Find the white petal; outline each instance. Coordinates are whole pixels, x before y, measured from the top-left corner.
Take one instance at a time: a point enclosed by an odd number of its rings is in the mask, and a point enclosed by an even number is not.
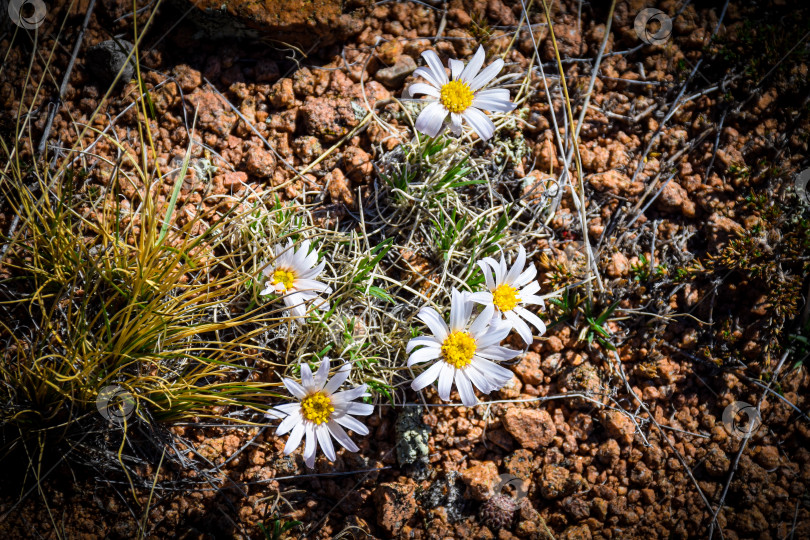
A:
[[[449,126],[451,131],[454,135],[459,136],[462,134],[462,122],[463,116],[457,113],[450,112],[450,116],[451,120]]]
[[[347,414],[364,416],[368,416],[374,412],[374,405],[365,403],[355,402],[351,402],[343,405],[343,412]]]
[[[307,395],[307,391],[300,384],[293,380],[288,378],[283,378],[282,381],[284,385],[291,394],[299,400],[304,399]]]
[[[308,392],[312,392],[320,390],[316,385],[313,375],[309,366],[307,363],[302,363],[300,367],[301,373],[301,384]]]
[[[503,68],[504,62],[501,58],[496,58],[492,63],[485,68],[471,81],[470,86],[471,90],[474,92],[487,85]]]
[[[326,424],[332,436],[347,450],[351,452],[356,452],[360,450],[353,441],[349,437],[340,425],[331,420]]]
[[[541,336],[546,333],[546,323],[544,323],[542,319],[527,309],[519,306],[515,307],[515,311],[528,322],[532,324],[537,330]]]
[[[328,396],[330,396],[336,392],[349,376],[351,371],[351,365],[347,363],[344,363],[331,380],[329,380],[323,388],[323,392]]]
[[[486,259],[476,262],[481,269],[485,279],[486,287],[489,291],[494,291],[496,284],[493,278],[493,272]]]
[[[432,308],[428,307],[424,307],[418,312],[417,317],[425,323],[439,342],[443,342],[449,333],[449,330],[446,324],[440,315]]]
[[[324,283],[316,280],[310,279],[296,279],[293,285],[297,291],[307,291],[330,292],[330,287]]]
[[[303,425],[303,419],[300,414],[301,413],[296,412],[287,416],[280,424],[277,429],[275,434],[278,436],[281,436],[287,433],[291,430],[297,425]]]
[[[265,288],[258,294],[261,296],[265,296],[272,293],[275,293],[275,286],[270,283],[269,280],[266,284]]]
[[[283,452],[285,455],[289,455],[291,453],[299,446],[304,434],[306,430],[304,423],[298,423],[295,427],[290,434],[286,444],[285,445]]]
[[[451,69],[451,80],[458,80],[464,68],[464,62],[454,59],[449,59],[449,65]]]
[[[478,367],[476,367],[477,362],[473,362],[466,367],[464,371],[474,385],[484,394],[488,394],[495,389],[495,385],[491,382],[489,380],[485,374],[480,371]]]
[[[517,305],[514,309],[518,315],[519,315],[528,322],[535,326],[538,330],[540,335],[543,335],[546,331],[546,325],[538,316],[524,308]]]
[[[461,74],[461,80],[468,83],[472,82],[478,73],[485,60],[485,52],[483,46],[479,46],[479,47],[474,55]]]
[[[497,389],[501,387],[511,380],[512,376],[512,372],[504,367],[487,360],[474,358],[473,362],[470,365],[475,367],[486,376],[487,380],[490,382],[493,389]]]
[[[477,339],[486,335],[490,322],[493,317],[495,308],[492,304],[488,304],[484,309],[470,326],[469,331],[471,335]]]
[[[336,457],[329,430],[326,424],[318,424],[314,429],[323,452],[330,461],[335,461]]]
[[[528,295],[521,292],[520,295],[520,303],[523,305],[538,305],[544,308],[544,301],[542,297],[536,295],[528,294]]]
[[[442,85],[436,78],[428,67],[418,67],[414,72],[414,76],[420,76],[426,79],[429,83],[439,89]]]
[[[464,317],[466,305],[466,299],[457,289],[453,288],[451,292],[451,302],[449,327],[451,332],[463,330],[466,325],[467,321]]]
[[[300,402],[294,402],[292,403],[285,403],[276,405],[268,411],[267,416],[271,418],[276,418],[283,419],[291,414],[296,413],[300,410]]]
[[[444,362],[436,362],[415,378],[411,384],[411,388],[415,391],[419,391],[433,383],[437,379],[440,372],[445,364]]]
[[[361,384],[361,385],[346,391],[336,393],[332,395],[331,400],[336,407],[362,397],[366,392],[367,388],[367,384]]]
[[[523,246],[521,244],[517,258],[512,267],[507,274],[506,279],[507,284],[512,285],[515,281],[520,275],[523,271],[526,261],[526,252]]]
[[[315,374],[315,387],[319,390],[323,390],[323,387],[326,383],[326,381],[329,377],[329,357],[325,356],[321,361],[321,365],[318,366],[318,370]]]
[[[468,300],[477,303],[485,305],[489,305],[493,304],[493,296],[491,292],[484,291],[472,293],[468,295]]]
[[[494,88],[490,89],[481,90],[475,93],[475,98],[484,98],[488,100],[502,101],[509,102],[510,100],[510,94],[508,89],[502,88]]]
[[[416,130],[435,138],[440,131],[448,112],[441,104],[437,101],[431,103],[424,108],[417,118],[415,125]]]
[[[312,279],[318,276],[323,270],[326,264],[324,260],[314,267],[303,267],[297,270],[298,279]]]
[[[317,450],[317,438],[314,429],[314,424],[310,423],[307,423],[305,433],[306,437],[304,453],[304,458],[306,465],[310,468],[314,468],[315,458]]]
[[[463,116],[482,140],[488,140],[494,133],[495,127],[492,121],[481,111],[473,107],[468,107],[463,114]]]
[[[440,91],[432,85],[424,83],[414,83],[408,87],[408,91],[409,91],[411,95],[421,94],[425,94],[436,98],[440,98]]]
[[[517,287],[521,287],[520,294],[521,299],[525,296],[531,296],[540,290],[540,284],[536,281],[529,283],[529,282],[536,274],[536,268],[532,264],[516,281],[514,285]],[[525,283],[521,283],[527,276],[528,278]]]
[[[302,298],[298,293],[291,295],[284,298],[284,302],[290,310],[291,316],[295,318],[298,322],[302,323],[306,315],[306,307],[302,300]]]
[[[455,380],[463,405],[470,407],[476,405],[478,402],[472,387],[471,381],[466,374],[466,370],[458,370],[456,374]]]
[[[410,339],[406,347],[406,353],[410,353],[414,348],[419,346],[434,347],[440,347],[441,343],[437,341],[434,337],[426,336],[421,336],[414,338]]]
[[[334,417],[334,421],[338,423],[344,427],[351,430],[360,435],[368,435],[369,431],[367,426],[358,420],[348,415]]]
[[[412,352],[407,361],[407,366],[410,367],[415,364],[430,361],[438,358],[441,354],[441,350],[437,347],[425,347]]]
[[[440,398],[445,401],[449,400],[456,368],[444,362],[437,363],[442,366],[441,370],[438,377],[438,393]]]
[[[474,107],[487,111],[504,113],[513,111],[517,106],[517,105],[509,101],[496,100],[491,98],[475,97],[471,104]]]
[[[533,342],[533,338],[531,330],[527,324],[514,312],[510,311],[503,315],[511,322],[513,327],[518,333],[526,344],[529,345]]]
[[[448,82],[448,78],[440,59],[436,53],[432,50],[426,50],[421,55],[425,60],[439,85],[442,86]]]
[[[507,337],[512,327],[511,323],[493,325],[491,322],[489,331],[484,335],[477,338],[476,343],[477,347],[482,350],[486,348],[499,343]]]
[[[520,351],[513,350],[505,347],[497,346],[489,346],[491,347],[481,348],[475,352],[475,356],[491,360],[503,361],[512,359],[519,355]]]

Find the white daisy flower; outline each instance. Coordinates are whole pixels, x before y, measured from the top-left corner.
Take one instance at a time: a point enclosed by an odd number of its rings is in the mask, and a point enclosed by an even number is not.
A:
[[[461,135],[463,118],[483,140],[487,140],[494,134],[495,126],[483,111],[498,112],[509,112],[515,109],[516,105],[510,102],[509,90],[501,88],[483,89],[501,70],[504,64],[503,60],[498,58],[481,71],[485,58],[484,48],[480,46],[466,68],[462,62],[454,59],[449,60],[451,75],[449,80],[437,54],[430,49],[422,53],[428,67],[420,67],[413,72],[429,82],[411,84],[406,91],[407,95],[425,94],[429,103],[419,115],[415,125],[417,130],[432,137],[440,132],[447,116],[450,115],[450,129],[456,135]]]
[[[308,467],[313,468],[318,444],[329,460],[334,461],[336,456],[332,438],[336,439],[348,451],[355,452],[359,450],[343,428],[349,429],[360,435],[368,435],[369,431],[365,425],[351,415],[370,415],[373,411],[373,405],[352,401],[368,395],[366,384],[341,392],[335,392],[349,377],[351,369],[350,364],[344,364],[330,381],[328,380],[330,361],[326,356],[321,362],[318,370],[314,375],[306,363],[301,363],[301,384],[289,378],[283,378],[282,382],[290,393],[300,401],[276,406],[268,413],[269,417],[284,417],[275,434],[279,436],[291,432],[283,452],[287,456],[298,447],[305,435],[304,461]]]
[[[511,380],[513,372],[493,362],[512,359],[521,353],[498,345],[509,333],[510,327],[501,321],[493,321],[494,307],[488,305],[470,325],[470,319],[474,305],[467,296],[454,288],[451,297],[450,322],[449,328],[437,311],[429,307],[422,308],[417,316],[432,330],[433,336],[415,337],[408,342],[406,352],[410,354],[407,365],[438,360],[413,380],[411,387],[418,392],[438,379],[438,394],[442,400],[448,401],[454,380],[464,405],[473,406],[478,403],[472,384],[485,394],[501,388]]]
[[[293,249],[293,243],[291,239],[285,247],[276,246],[271,250],[275,257],[273,263],[265,268],[263,272],[267,279],[264,290],[259,294],[264,295],[272,293],[282,295],[284,303],[290,310],[293,316],[300,320],[306,316],[307,307],[311,304],[317,309],[329,311],[329,302],[320,297],[319,293],[330,293],[331,289],[328,285],[314,279],[322,272],[326,261],[322,261],[316,266],[318,255],[317,249],[310,252],[310,240],[305,240],[297,250]]]
[[[508,270],[503,254],[499,263],[491,257],[486,257],[477,263],[483,272],[485,279],[487,291],[473,293],[468,296],[470,300],[488,307],[494,307],[497,318],[501,313],[511,327],[517,331],[527,345],[531,344],[533,339],[531,330],[524,320],[534,325],[542,336],[546,331],[546,325],[539,317],[525,308],[526,305],[537,305],[544,306],[543,298],[535,295],[540,289],[539,281],[534,280],[537,271],[533,263],[524,270],[526,259],[526,251],[521,245],[517,258],[513,266]]]

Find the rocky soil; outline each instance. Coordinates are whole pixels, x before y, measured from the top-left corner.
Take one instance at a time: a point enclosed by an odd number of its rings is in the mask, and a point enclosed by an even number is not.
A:
[[[633,19],[645,2],[619,1],[579,138],[589,209],[589,237],[600,246],[599,268],[607,295],[621,307],[610,324],[618,351],[578,339],[583,321],[557,323],[515,363],[513,381],[481,406],[380,407],[368,420],[372,435],[357,439],[360,453],[340,453],[334,465],[321,456],[312,475],[298,453],[286,458],[272,428],[173,426],[170,430],[195,467],[162,469],[154,494],[149,491],[158,460],[139,465],[143,488],[130,492],[125,479],[63,464],[43,484],[43,492],[22,499],[13,487],[0,501],[0,537],[133,538],[142,526],[154,538],[262,538],[276,520],[301,522],[288,537],[419,538],[707,538],[810,538],[810,420],[807,415],[810,378],[800,356],[786,348],[807,300],[806,208],[790,194],[793,175],[807,165],[810,124],[807,32],[810,10],[800,2],[677,3],[667,0],[656,6],[674,17],[673,36],[663,45],[644,45],[633,30]],[[219,167],[210,182],[192,170],[180,194],[177,216],[181,223],[200,212],[213,217],[227,195],[275,187],[282,199],[317,205],[328,219],[351,221],[374,190],[375,161],[402,142],[411,129],[396,102],[428,47],[446,57],[469,59],[479,42],[494,53],[504,51],[509,72],[526,71],[534,49],[518,3],[496,0],[393,2],[285,0],[277,17],[270,3],[227,2],[227,15],[213,1],[202,17],[224,17],[219,37],[182,3],[163,5],[140,47],[142,77],[151,98],[157,162],[163,170],[181,161],[188,145],[187,126],[196,123],[192,157]],[[107,82],[80,54],[52,128],[51,145],[65,147],[77,140],[77,130],[102,103],[91,127],[115,133],[122,147],[140,153],[135,137],[137,83],[121,79],[102,104]],[[551,14],[573,105],[581,108],[604,34],[608,5],[556,2]],[[558,83],[549,105],[536,68],[520,129],[530,152],[508,169],[527,189],[549,177],[557,178],[567,163],[554,138],[552,115],[564,116]],[[32,43],[12,44],[7,33],[0,44],[8,54],[0,74],[0,126],[4,139],[16,121]],[[131,2],[98,0],[84,41],[88,47],[132,32]],[[479,515],[505,473],[526,481],[513,518],[495,525]],[[83,14],[78,5],[56,44],[57,25],[46,24],[38,45],[56,55],[49,76],[60,82]],[[723,410],[737,400],[758,406],[763,425],[747,440],[723,425]],[[546,17],[534,2],[529,13],[545,74],[557,74]],[[562,266],[575,264],[554,241],[532,246],[547,256],[535,260],[550,291]],[[565,196],[549,226],[555,239],[578,239],[573,201]],[[46,124],[47,96],[29,119],[35,142]],[[121,182],[124,204],[137,205],[141,186]],[[115,159],[97,166],[88,183],[105,184]],[[364,119],[370,108],[400,134]],[[118,150],[102,140],[92,151],[112,158]],[[7,231],[13,216],[2,213],[0,230]],[[427,391],[428,405],[442,404],[432,389]],[[145,25],[152,9],[143,10],[136,20]],[[36,62],[31,77],[45,76]]]

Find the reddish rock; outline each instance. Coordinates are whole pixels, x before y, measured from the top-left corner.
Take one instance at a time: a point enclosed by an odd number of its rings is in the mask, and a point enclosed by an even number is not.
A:
[[[609,436],[621,443],[628,444],[632,443],[635,432],[635,425],[631,419],[625,414],[619,411],[611,410],[604,411],[599,417]]]
[[[579,525],[568,527],[561,535],[557,537],[560,540],[592,540],[592,534],[587,524],[584,523]]]
[[[707,452],[704,466],[708,474],[714,477],[720,477],[725,475],[731,466],[731,462],[727,455],[716,443],[712,443]]]
[[[273,153],[260,145],[256,144],[248,147],[244,153],[244,166],[247,173],[261,179],[267,179],[271,177],[275,168],[276,163],[276,159]]]
[[[211,90],[203,90],[199,88],[187,97],[188,101],[197,111],[197,127],[213,132],[222,138],[226,138],[230,133],[238,118],[225,101],[215,92]]]
[[[754,453],[754,458],[760,465],[766,469],[772,469],[779,466],[779,452],[777,447],[773,446],[761,446],[756,449]]]
[[[196,23],[208,37],[226,37],[255,34],[265,35],[281,42],[291,43],[300,46],[309,46],[313,44],[328,45],[344,39],[362,30],[362,20],[343,11],[344,2],[338,0],[209,0],[186,0],[189,6],[198,8],[189,12],[189,18]],[[180,7],[186,12],[185,5]]]
[[[567,497],[561,501],[561,506],[574,520],[579,521],[588,518],[591,510],[589,502],[581,497],[574,496],[573,495]]]
[[[591,502],[591,514],[595,517],[600,520],[604,520],[607,516],[608,512],[608,502],[600,497],[595,497]]]
[[[486,438],[490,441],[504,450],[508,452],[513,450],[514,446],[514,440],[505,429],[495,429],[486,431]]]
[[[511,379],[502,387],[498,391],[499,396],[503,399],[515,399],[520,396],[523,385],[520,380],[517,376],[513,374]]]
[[[601,463],[608,465],[614,465],[618,462],[620,455],[620,449],[616,439],[608,439],[601,444],[597,453],[597,457]]]
[[[687,191],[674,180],[670,180],[664,187],[656,202],[656,206],[661,210],[666,211],[680,211],[686,217],[695,217],[695,204],[689,199]]]
[[[534,455],[532,451],[525,449],[519,449],[504,458],[503,463],[505,469],[507,473],[525,480],[530,480],[535,467],[534,462]]]
[[[380,70],[374,75],[377,81],[390,88],[399,88],[404,80],[416,70],[417,66],[413,58],[406,55],[401,55],[395,64],[389,67]]]
[[[174,67],[172,74],[175,80],[184,93],[189,93],[202,85],[202,77],[201,73],[185,64],[181,64]]]
[[[414,485],[406,485],[399,483],[394,482],[378,485],[373,494],[373,498],[377,512],[377,524],[390,535],[396,534],[414,514],[417,508],[414,493]]]
[[[307,133],[318,137],[327,142],[335,142],[345,135],[359,123],[351,101],[345,98],[314,97],[307,97],[300,111],[301,117]]]
[[[298,112],[298,108],[294,108],[269,115],[266,122],[269,128],[280,132],[293,133],[296,129],[296,124]]]
[[[718,213],[715,213],[710,216],[707,225],[711,247],[715,249],[718,245],[726,242],[744,231],[743,227],[738,223],[733,220]]]
[[[504,416],[503,423],[505,429],[524,448],[533,449],[548,446],[552,441],[557,432],[552,418],[546,410],[536,409],[524,409],[515,407],[508,410]]]
[[[340,169],[335,169],[326,175],[325,180],[329,194],[333,202],[338,203],[343,203],[349,206],[353,206],[355,202],[354,194],[353,194],[343,173]]]
[[[630,178],[616,170],[608,170],[608,171],[587,176],[586,179],[595,190],[602,192],[607,192],[622,196],[635,195],[639,194],[643,189],[643,185],[638,186],[631,182]]]
[[[604,392],[600,375],[597,369],[593,365],[588,362],[584,362],[567,373],[561,382],[561,387],[571,392],[577,392],[589,396],[590,400],[580,397],[576,397],[571,400],[571,405],[579,409],[588,409],[599,405],[592,400],[600,401]]]
[[[520,362],[514,367],[515,371],[525,384],[538,385],[543,384],[544,378],[544,374],[540,368],[541,364],[541,357],[538,353],[532,352],[526,352],[521,358]]]
[[[356,146],[349,146],[343,153],[343,167],[346,171],[346,175],[353,181],[357,183],[365,183],[373,172],[373,167],[371,157],[368,153]]]
[[[216,187],[221,185],[225,192],[238,192],[243,188],[248,178],[246,173],[239,171],[235,172],[227,172],[222,175],[219,175],[213,179],[213,183]]]
[[[295,94],[293,88],[293,83],[292,79],[284,78],[275,83],[271,88],[267,97],[270,105],[276,108],[288,108],[295,105]]]
[[[565,468],[555,464],[548,464],[544,466],[541,474],[540,483],[541,494],[547,499],[554,499],[559,498],[567,494],[569,483],[570,472]]]
[[[306,135],[295,139],[292,143],[292,148],[296,157],[304,164],[308,164],[312,162],[323,154],[323,148],[318,138],[310,135]]]
[[[494,489],[498,484],[500,480],[497,466],[492,461],[487,461],[471,467],[461,472],[461,478],[467,487],[465,497],[480,501],[484,501],[489,499],[495,495]]]
[[[617,278],[629,275],[630,268],[630,264],[627,258],[624,254],[617,252],[612,255],[607,270],[608,277]]]

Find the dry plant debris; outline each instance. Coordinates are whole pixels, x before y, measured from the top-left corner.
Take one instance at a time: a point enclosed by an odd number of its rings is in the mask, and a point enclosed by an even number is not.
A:
[[[810,197],[807,186],[810,109],[808,6],[799,1],[611,3],[485,0],[213,2],[89,0],[65,4],[12,1],[0,24],[0,340],[0,536],[139,538],[810,538],[808,376],[810,348]]]

